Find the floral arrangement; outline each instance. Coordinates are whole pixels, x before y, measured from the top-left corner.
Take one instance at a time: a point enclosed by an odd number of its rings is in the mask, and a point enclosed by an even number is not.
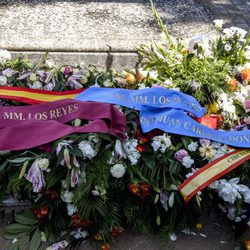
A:
[[[0,151],[0,196],[2,200],[7,196],[11,195],[21,200],[28,200],[32,205],[15,218],[15,223],[6,226],[5,239],[13,240],[10,249],[22,249],[29,244],[31,249],[37,249],[44,242],[53,250],[76,246],[90,238],[100,242],[101,249],[108,249],[113,239],[122,233],[124,225],[130,225],[134,230],[147,231],[158,231],[164,238],[175,238],[175,232],[182,230],[187,231],[194,227],[203,211],[216,207],[239,229],[250,227],[250,162],[246,161],[237,168],[212,183],[186,205],[178,189],[180,184],[204,165],[236,149],[214,141],[182,136],[155,130],[145,134],[141,130],[137,111],[118,106],[116,107],[125,114],[127,123],[126,140],[122,141],[105,134],[96,133],[86,134],[73,134],[57,140],[44,147],[38,147],[20,151]],[[0,50],[0,86],[11,86],[52,91],[60,91],[85,88],[92,86],[133,89],[159,87],[178,90],[193,96],[207,109],[206,118],[214,121],[213,129],[230,131],[240,131],[250,129],[250,34],[244,30],[234,27],[222,29],[222,20],[215,20],[216,35],[208,36],[197,36],[187,41],[178,40],[170,35],[153,7],[155,17],[165,36],[165,42],[141,47],[139,66],[134,70],[118,73],[113,70],[106,72],[100,72],[93,66],[85,68],[83,64],[76,66],[67,65],[58,67],[50,60],[45,59],[41,65],[34,65],[23,59],[11,60],[10,54],[4,50]],[[20,102],[1,99],[1,106],[20,105]],[[79,126],[85,121],[76,118],[70,125]],[[205,118],[199,121],[208,126]]]

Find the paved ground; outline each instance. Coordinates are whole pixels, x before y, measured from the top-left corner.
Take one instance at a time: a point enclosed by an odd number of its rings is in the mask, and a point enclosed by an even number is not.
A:
[[[248,30],[250,29],[250,15],[249,17],[250,9],[250,0],[195,0],[197,3],[203,6],[207,9],[207,7],[210,11],[212,20],[213,19],[222,19],[226,21],[227,22],[226,26],[235,26]]]
[[[127,229],[122,236],[118,237],[111,247],[111,250],[164,250],[162,249],[176,250],[233,250],[235,245],[233,238],[232,230],[229,224],[224,219],[211,216],[206,218],[201,219],[201,223],[205,226],[199,231],[195,230],[194,233],[197,235],[187,235],[183,233],[178,233],[176,241],[165,242],[156,235],[147,233],[141,234],[131,232]],[[88,241],[88,242],[80,246],[78,250],[97,250],[98,245],[94,242]],[[2,237],[3,237],[3,230],[4,229],[0,228],[0,250],[7,250],[9,242],[5,241]],[[25,248],[20,250],[26,250]]]

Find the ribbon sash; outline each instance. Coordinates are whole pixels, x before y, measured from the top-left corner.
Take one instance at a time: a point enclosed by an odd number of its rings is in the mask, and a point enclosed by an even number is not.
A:
[[[140,111],[143,105],[161,108],[172,108],[181,109],[192,113],[198,117],[202,117],[206,110],[205,108],[201,107],[197,100],[191,96],[178,91],[161,88],[148,88],[140,90],[133,90],[114,88],[106,88],[90,87],[83,92],[77,95],[74,99],[81,101],[91,101],[108,103],[121,105],[129,108],[133,108]]]
[[[207,164],[201,168],[192,175],[182,183],[179,187],[179,189],[186,203],[188,203],[191,199],[194,196],[200,191],[206,187],[217,179],[239,166],[246,161],[250,159],[250,150],[245,149],[243,150],[237,150],[230,153],[219,158],[214,161]]]
[[[157,109],[153,107],[143,106],[141,110],[140,117],[141,128],[144,133],[151,131],[153,129],[160,129],[166,132],[193,137],[204,138],[219,142],[225,144],[242,148],[250,148],[250,130],[238,131],[220,131],[208,128],[208,127],[201,124],[196,121],[189,116],[183,111],[174,109]]]
[[[55,101],[69,98],[74,99],[77,94],[82,93],[83,89],[74,90],[59,92],[55,91],[37,90],[28,88],[14,87],[0,87],[0,98],[4,99],[20,101],[21,102],[31,104],[37,104],[47,102]]]
[[[73,133],[94,133],[92,132],[107,133],[113,135],[121,139],[125,139],[126,123],[124,114],[109,104],[92,103],[80,102],[68,99],[32,106],[0,107],[0,150],[18,150],[31,148],[42,145]],[[91,121],[82,127],[74,127],[64,124],[77,118]]]

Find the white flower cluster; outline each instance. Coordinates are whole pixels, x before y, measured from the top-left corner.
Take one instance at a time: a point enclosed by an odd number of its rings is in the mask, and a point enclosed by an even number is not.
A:
[[[201,58],[202,58],[204,54],[205,57],[213,57],[213,53],[211,50],[211,45],[214,38],[212,37],[214,36],[204,35],[195,35],[197,36],[193,36],[190,40],[189,38],[188,45],[188,49],[189,53],[192,53],[199,56]],[[198,48],[201,48],[203,53],[198,53]]]
[[[97,196],[104,196],[106,193],[106,189],[100,186],[96,185],[95,185],[94,189],[91,191],[92,195]]]
[[[228,180],[224,179],[218,180],[209,185],[209,187],[216,190],[221,198],[223,198],[223,200],[232,204],[238,199],[240,199],[244,198],[244,201],[249,204],[250,204],[250,190],[247,186],[242,184],[238,184],[240,180],[239,178],[235,178]]]
[[[218,99],[217,101],[219,106],[224,112],[228,113],[235,114],[235,105],[233,103],[233,98],[228,95],[225,93],[218,93]]]
[[[115,164],[115,165],[111,167],[110,172],[111,173],[113,177],[118,178],[124,177],[122,176],[124,175],[126,171],[124,166],[122,165],[124,164]]]
[[[137,139],[130,139],[128,138],[125,142],[124,147],[127,153],[127,156],[130,161],[132,165],[136,165],[140,157],[140,154],[138,150],[137,151],[138,141]]]
[[[88,232],[86,230],[82,231],[80,230],[82,229],[78,228],[77,229],[71,232],[70,235],[71,235],[76,239],[84,239],[88,236],[89,236]]]
[[[226,38],[232,38],[236,36],[238,37],[240,41],[244,41],[244,39],[247,33],[247,31],[243,29],[236,27],[231,27],[229,28],[225,28],[223,31],[225,39]]]
[[[216,149],[214,157],[211,159],[212,161],[232,151],[234,151],[234,149],[229,149],[227,145],[222,145],[221,143],[217,142],[212,142],[211,145],[214,149],[215,151]]]
[[[169,137],[164,133],[164,134],[160,136],[156,136],[153,138],[153,142],[151,144],[155,153],[157,151],[160,150],[161,153],[165,153],[166,149],[170,147],[171,145],[171,141]]]
[[[11,60],[11,55],[9,51],[2,49],[0,49],[0,63],[5,63],[7,60]]]

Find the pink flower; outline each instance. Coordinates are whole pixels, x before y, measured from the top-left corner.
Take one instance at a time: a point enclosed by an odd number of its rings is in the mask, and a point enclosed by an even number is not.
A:
[[[211,142],[210,140],[206,139],[201,139],[199,140],[201,145],[204,146],[209,146]]]
[[[187,156],[188,156],[188,152],[186,150],[182,149],[180,150],[179,150],[176,152],[174,156],[176,160],[180,161],[181,162],[182,162],[184,157]]]
[[[72,169],[71,174],[71,187],[74,188],[78,183],[78,178],[79,180],[78,175],[79,174],[75,173],[77,172]]]
[[[32,183],[33,187],[33,192],[39,193],[42,189],[45,183],[43,173],[39,166],[39,159],[36,159],[33,163],[29,170],[27,175],[25,176],[26,180],[27,180]]]
[[[250,99],[246,99],[244,103],[244,107],[247,113],[248,112],[250,111]]]
[[[69,66],[67,67],[65,67],[63,72],[64,72],[65,75],[71,75],[73,71],[73,69]]]

